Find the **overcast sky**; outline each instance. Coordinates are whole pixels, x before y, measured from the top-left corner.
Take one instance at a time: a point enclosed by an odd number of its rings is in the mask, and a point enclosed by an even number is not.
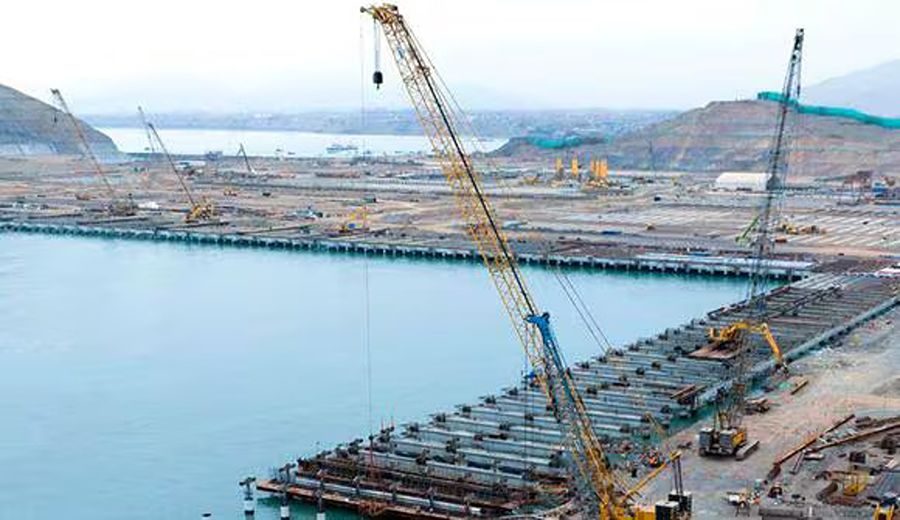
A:
[[[900,57],[900,0],[452,0],[399,0],[400,8],[464,108],[689,108],[717,100],[751,96],[761,89],[779,89],[795,27],[805,27],[804,84],[809,84]],[[140,103],[152,112],[179,110],[257,111],[271,110],[360,109],[364,89],[366,106],[405,106],[387,53],[384,65],[388,83],[377,96],[368,82],[372,63],[372,23],[360,15],[357,0],[258,0],[239,2],[200,0],[155,0],[143,2],[96,0],[7,0],[2,13],[0,82],[47,100],[51,86],[61,88],[77,113],[131,111]],[[365,64],[365,85],[361,85],[361,62]]]

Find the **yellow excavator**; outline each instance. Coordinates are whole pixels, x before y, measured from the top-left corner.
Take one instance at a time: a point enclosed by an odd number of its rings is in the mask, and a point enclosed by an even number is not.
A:
[[[518,265],[502,226],[485,191],[482,174],[475,168],[460,135],[471,133],[466,118],[440,79],[431,60],[394,4],[381,4],[360,9],[375,20],[376,42],[382,30],[410,100],[453,194],[467,234],[476,246],[511,320],[515,334],[521,342],[533,371],[533,376],[547,399],[548,409],[559,424],[566,449],[565,460],[572,476],[574,500],[570,504],[580,517],[606,520],[652,520],[656,518],[690,518],[691,495],[679,487],[644,516],[634,499],[646,482],[642,480],[633,486],[610,467],[605,450],[597,435],[575,380],[565,361],[550,323],[550,315],[539,308]],[[383,82],[383,75],[378,66],[378,48],[376,44],[376,64],[373,81],[378,88]]]
[[[757,334],[763,337],[771,350],[776,364],[776,368],[786,371],[787,370],[782,351],[778,344],[767,323],[753,323],[747,320],[742,320],[720,328],[709,327],[708,332],[708,338],[714,346],[725,345],[735,343],[740,339],[739,336],[743,333],[750,333]]]
[[[825,229],[815,224],[807,225],[800,225],[786,219],[779,223],[776,229],[779,232],[790,235],[822,234],[826,233]]]
[[[895,493],[887,493],[879,502],[873,514],[873,520],[894,520],[900,517],[897,513],[898,509],[900,506],[900,497]]]

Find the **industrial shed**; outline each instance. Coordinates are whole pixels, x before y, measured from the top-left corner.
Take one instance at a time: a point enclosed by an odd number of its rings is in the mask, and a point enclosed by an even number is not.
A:
[[[734,191],[747,191],[760,192],[765,191],[768,174],[755,172],[724,172],[717,177],[714,185],[715,189]]]

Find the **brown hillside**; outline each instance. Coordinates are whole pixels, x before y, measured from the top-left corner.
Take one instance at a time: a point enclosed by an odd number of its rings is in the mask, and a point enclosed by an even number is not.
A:
[[[524,139],[514,139],[498,151],[500,155],[526,157],[570,155],[576,153],[582,157],[607,157],[611,168],[643,170],[649,169],[691,171],[764,171],[774,128],[777,104],[771,102],[754,101],[714,102],[705,107],[688,111],[673,118],[624,135],[607,143],[581,146],[565,150],[543,150],[531,145]],[[872,169],[880,173],[900,173],[900,130],[892,130],[840,118],[795,113],[790,116],[791,134],[791,175],[798,177],[826,177],[850,174],[863,169]]]

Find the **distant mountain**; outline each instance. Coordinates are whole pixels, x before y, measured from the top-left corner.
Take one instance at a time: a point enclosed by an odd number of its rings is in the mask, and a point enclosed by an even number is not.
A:
[[[55,108],[39,100],[26,95],[14,89],[0,85],[0,156],[23,156],[69,154],[81,154],[82,150],[73,128],[66,115]],[[120,153],[111,139],[83,122],[85,132],[95,154],[103,160],[119,158]]]
[[[421,135],[421,127],[414,111],[405,110],[366,110],[365,117],[358,111],[334,111],[262,113],[150,113],[151,120],[163,129],[183,128],[294,131],[324,133],[359,134]],[[525,135],[536,131],[547,132],[576,130],[583,133],[595,135],[617,135],[674,116],[675,112],[668,111],[582,109],[576,110],[468,110],[467,115],[479,137],[502,138],[518,135]],[[86,115],[85,119],[100,127],[140,127],[141,123],[136,112],[111,115]]]
[[[611,168],[641,170],[705,171],[765,171],[775,122],[777,104],[769,101],[746,100],[731,102],[714,102],[704,107],[688,111],[673,118],[626,133],[605,143],[596,143],[559,150],[542,149],[532,145],[528,138],[516,138],[494,153],[501,155],[531,158],[544,157],[548,162],[555,157],[568,157],[576,153],[584,162],[591,158],[607,158]],[[870,169],[883,174],[900,174],[900,129],[888,129],[843,118],[801,114],[790,117],[791,139],[790,172],[793,177],[820,177],[852,174],[859,170]]]
[[[870,114],[889,117],[900,117],[900,59],[870,68],[827,80],[809,87],[802,93],[802,102],[809,104],[827,105],[853,108]]]

